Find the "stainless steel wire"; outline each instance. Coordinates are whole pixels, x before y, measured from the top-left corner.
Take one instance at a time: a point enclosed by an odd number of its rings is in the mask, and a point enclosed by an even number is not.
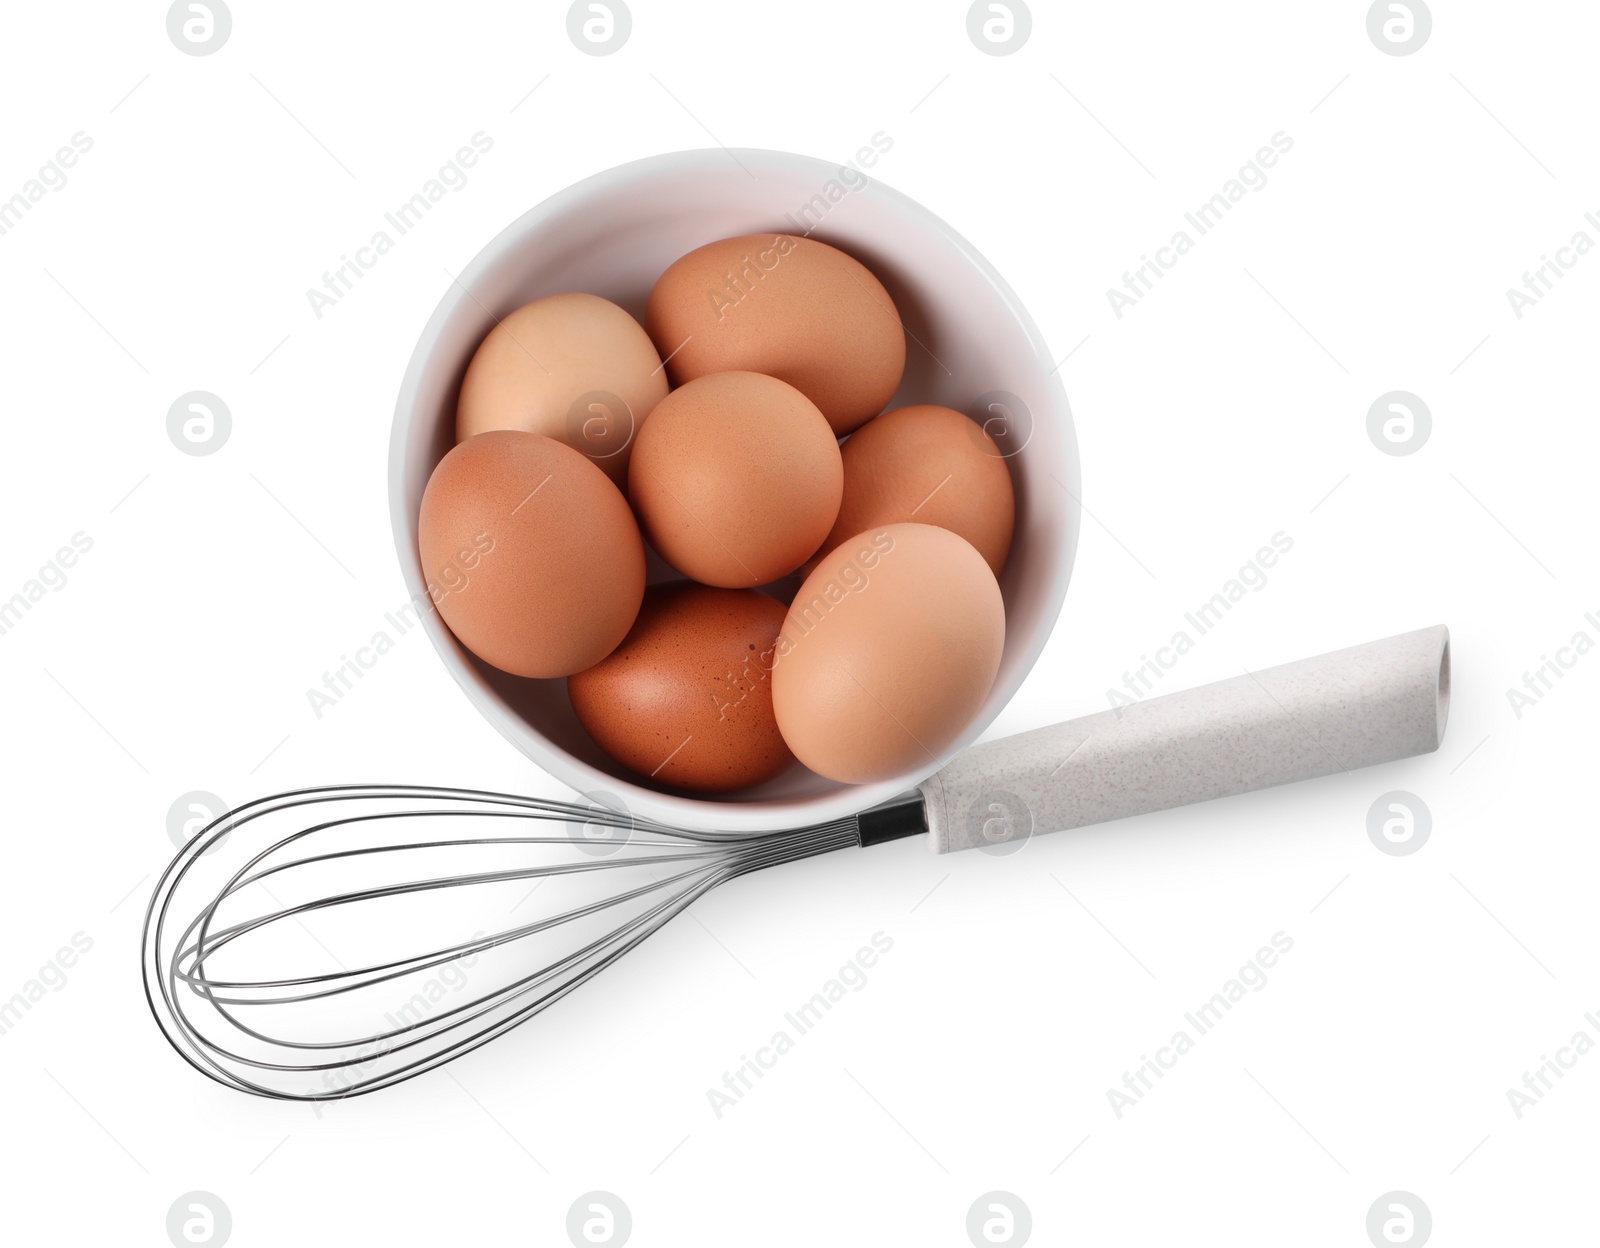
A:
[[[776,833],[720,833],[681,829],[633,817],[623,810],[475,790],[403,785],[351,785],[299,790],[260,799],[220,816],[185,845],[158,883],[146,915],[143,939],[143,980],[150,1009],[174,1049],[201,1072],[234,1089],[276,1099],[323,1101],[361,1095],[417,1076],[488,1042],[537,1014],[609,966],[715,886],[750,871],[860,844],[856,818]],[[513,916],[537,893],[543,915],[523,921]]]

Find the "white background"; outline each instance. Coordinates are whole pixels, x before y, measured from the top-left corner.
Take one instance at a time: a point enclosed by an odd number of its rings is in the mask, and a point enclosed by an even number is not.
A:
[[[1400,1188],[1427,1202],[1440,1244],[1566,1241],[1591,1237],[1600,1056],[1589,1055],[1518,1120],[1505,1093],[1600,1011],[1592,713],[1600,657],[1585,657],[1519,719],[1505,694],[1581,629],[1596,637],[1594,352],[1600,256],[1588,256],[1519,320],[1504,293],[1600,211],[1594,5],[1435,2],[1432,38],[1414,56],[1385,56],[1367,39],[1364,1],[1037,5],[1032,39],[1010,57],[976,50],[960,3],[635,3],[628,46],[596,59],[567,40],[564,4],[331,5],[236,0],[229,43],[206,58],[175,51],[159,3],[9,6],[0,55],[0,197],[13,194],[79,130],[94,147],[0,242],[5,399],[0,598],[10,597],[79,531],[94,547],[0,642],[8,814],[0,999],[20,989],[80,931],[94,946],[0,1041],[8,1241],[163,1244],[168,1206],[197,1188],[228,1204],[236,1244],[564,1243],[568,1206],[594,1188],[627,1201],[637,1244],[965,1244],[968,1206],[999,1188],[1031,1209],[1034,1242],[1363,1244],[1372,1201]],[[326,1110],[248,1099],[203,1080],[170,1053],[145,1012],[136,967],[142,906],[169,854],[167,807],[190,789],[241,801],[282,787],[376,778],[559,792],[474,715],[424,641],[406,639],[320,721],[305,696],[404,599],[385,508],[387,430],[403,364],[448,281],[510,219],[573,181],[631,158],[719,142],[847,159],[881,129],[894,143],[873,173],[951,221],[1008,277],[1065,363],[1090,511],[1067,605],[1050,647],[995,735],[1089,712],[1278,530],[1294,550],[1167,678],[1173,689],[1440,621],[1452,626],[1457,679],[1449,735],[1436,756],[1034,842],[1013,857],[931,856],[915,841],[816,860],[739,881],[537,1021],[436,1075]],[[878,930],[895,942],[866,983],[718,1120],[705,1094]],[[480,129],[495,146],[456,191],[320,320],[305,293]],[[1278,930],[1295,942],[1269,979],[1120,1120],[1106,1094]],[[1105,294],[1280,130],[1294,146],[1256,190],[1120,320]],[[226,399],[234,432],[214,456],[180,455],[164,430],[171,401],[198,388]],[[1365,432],[1372,400],[1400,388],[1427,401],[1433,436],[1410,457],[1380,454]],[[1401,788],[1432,810],[1432,838],[1410,857],[1381,854],[1366,835],[1369,806]]]

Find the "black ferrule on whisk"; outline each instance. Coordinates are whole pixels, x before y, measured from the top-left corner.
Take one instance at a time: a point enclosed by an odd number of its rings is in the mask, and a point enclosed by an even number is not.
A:
[[[862,848],[926,832],[927,824],[923,798],[920,793],[912,793],[885,805],[865,811],[857,817],[859,843]]]

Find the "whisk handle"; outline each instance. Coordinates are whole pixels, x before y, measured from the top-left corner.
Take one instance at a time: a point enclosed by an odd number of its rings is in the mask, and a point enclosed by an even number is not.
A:
[[[1447,627],[1439,625],[1168,695],[1130,702],[1100,713],[973,747],[923,784],[922,789],[931,846],[938,852],[1001,844],[1042,832],[1064,830],[1349,770],[1433,751],[1442,741],[1449,704],[1449,639]]]

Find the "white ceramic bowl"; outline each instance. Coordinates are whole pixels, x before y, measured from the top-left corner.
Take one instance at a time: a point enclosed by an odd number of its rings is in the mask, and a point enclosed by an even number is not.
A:
[[[428,475],[453,442],[455,402],[466,364],[495,321],[535,297],[582,290],[610,299],[640,317],[654,280],[677,258],[705,242],[760,231],[806,232],[857,257],[883,282],[896,303],[909,337],[903,385],[889,406],[934,402],[981,416],[1009,458],[1017,500],[1016,538],[1001,583],[1007,614],[1006,643],[997,679],[983,707],[943,758],[878,783],[848,787],[797,768],[764,786],[727,797],[690,797],[656,788],[613,763],[588,737],[571,711],[563,680],[528,680],[501,673],[466,653],[433,610],[423,612],[425,627],[444,663],[478,710],[512,743],[546,771],[590,798],[660,821],[711,830],[772,830],[846,817],[914,787],[983,732],[1024,680],[1052,632],[1067,586],[1079,535],[1079,462],[1067,400],[1053,361],[1031,318],[996,271],[943,221],[901,193],[822,160],[772,151],[707,149],[646,158],[585,179],[527,212],[487,245],[445,294],[414,350],[399,396],[390,450],[390,507],[403,576],[415,602],[427,602],[417,543],[417,512]],[[667,579],[669,570],[652,558],[652,580]]]

